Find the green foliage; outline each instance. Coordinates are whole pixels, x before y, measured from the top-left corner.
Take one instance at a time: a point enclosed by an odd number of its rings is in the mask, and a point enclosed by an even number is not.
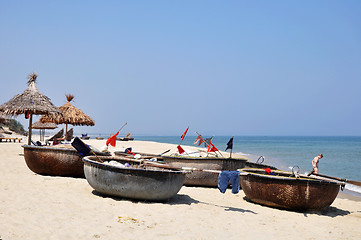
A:
[[[0,124],[2,126],[8,127],[9,129],[10,130],[19,134],[21,134],[26,135],[27,133],[28,132],[24,130],[24,128],[21,123],[14,119],[12,119],[8,122],[10,123],[4,124]]]

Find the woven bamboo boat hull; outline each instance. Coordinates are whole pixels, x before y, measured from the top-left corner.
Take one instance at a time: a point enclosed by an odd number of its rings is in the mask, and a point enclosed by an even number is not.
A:
[[[35,173],[42,175],[57,176],[75,177],[84,178],[84,172],[83,167],[82,156],[74,149],[40,146],[23,145],[24,151],[24,155],[25,161],[29,169]]]
[[[123,163],[129,163],[130,167],[123,168],[97,162],[95,157],[83,157],[84,165],[84,170],[85,176],[90,186],[100,193],[107,195],[125,198],[156,201],[164,201],[176,195],[183,185],[185,178],[185,172],[170,170],[162,168],[145,166],[139,167],[140,161],[116,157],[100,157],[104,161],[108,161],[112,160]]]
[[[343,183],[311,178],[300,178],[290,177],[291,172],[273,171],[273,175],[267,175],[264,170],[251,170],[243,169],[240,176],[242,189],[249,200],[253,202],[272,207],[293,210],[305,211],[306,210],[321,210],[329,207],[336,198],[342,184]]]
[[[143,157],[145,156],[157,158],[158,160],[163,162],[167,165],[180,168],[184,167],[187,168],[192,168],[212,170],[223,171],[235,171],[239,169],[247,167],[256,168],[265,168],[278,169],[268,165],[250,162],[246,159],[240,158],[227,158],[205,157],[191,157],[169,156],[162,156],[154,154],[143,153],[139,153],[135,152],[134,154],[139,154]],[[218,187],[218,179],[219,173],[215,172],[199,171],[194,171],[187,174],[183,185],[189,186],[212,187]],[[133,156],[122,152],[115,152],[115,155],[120,156]]]
[[[206,157],[188,157],[159,155],[144,153],[139,153],[135,152],[134,154],[139,154],[143,157],[145,156],[157,158],[158,161],[162,161],[167,165],[180,168],[184,167],[187,168],[192,168],[212,170],[222,171],[226,170],[231,171],[235,171],[242,168],[265,168],[278,169],[268,165],[250,162],[246,159],[238,158],[228,158]],[[219,173],[215,172],[201,171],[194,171],[187,174],[185,180],[184,185],[189,186],[216,187],[218,186],[218,179]],[[120,156],[133,156],[122,152],[115,152],[115,155]]]
[[[223,170],[234,171],[245,166],[246,159],[221,158],[189,157],[177,157],[163,156],[162,160],[166,164],[171,166],[176,167],[182,168],[183,167],[212,170],[217,170],[221,171]],[[218,179],[219,173],[215,172],[198,171],[194,171],[186,175],[184,185],[191,186],[195,186],[218,187]]]

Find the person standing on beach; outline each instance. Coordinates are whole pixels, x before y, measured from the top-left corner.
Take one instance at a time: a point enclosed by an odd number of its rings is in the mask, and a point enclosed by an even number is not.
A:
[[[323,158],[323,154],[319,154],[319,155],[315,157],[312,161],[313,168],[313,172],[317,174],[319,172],[318,165],[320,159]]]

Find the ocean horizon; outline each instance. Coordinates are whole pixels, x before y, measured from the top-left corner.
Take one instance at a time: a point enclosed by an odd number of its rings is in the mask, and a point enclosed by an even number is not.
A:
[[[312,166],[311,162],[314,157],[321,153],[325,156],[320,161],[320,173],[337,177],[361,181],[361,174],[356,167],[361,165],[361,136],[234,136],[233,148],[233,152],[242,154],[248,156],[252,161],[256,161],[262,155],[265,159],[265,163],[276,166],[281,169],[286,170],[294,166],[298,166],[301,171],[308,172],[312,170]],[[197,136],[187,135],[182,142],[180,136],[140,136],[134,135],[135,140],[160,142],[163,143],[180,144],[184,146],[196,146],[194,142]],[[213,136],[212,142],[220,151],[225,151],[230,136]],[[99,137],[108,138],[110,134],[87,134],[92,138]],[[202,136],[207,139],[212,136]]]

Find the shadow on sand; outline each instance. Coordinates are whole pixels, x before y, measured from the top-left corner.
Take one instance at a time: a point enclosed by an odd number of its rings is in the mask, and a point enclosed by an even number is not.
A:
[[[96,191],[97,190],[93,190],[92,193],[93,194],[100,197],[105,198],[110,198],[116,201],[130,201],[134,203],[143,203],[147,204],[160,203],[171,205],[182,205],[201,204],[210,205],[221,208],[224,208],[225,211],[232,211],[236,212],[247,213],[245,212],[256,214],[256,213],[252,211],[239,208],[231,207],[227,206],[223,206],[215,204],[204,202],[199,201],[194,199],[187,195],[183,194],[178,194],[171,198],[167,200],[163,201],[158,201],[138,200],[134,199],[124,198],[113,196],[105,195]]]
[[[274,207],[272,207],[257,203],[253,202],[250,200],[245,196],[243,199],[248,202],[262,206],[275,209],[278,210],[293,212],[297,212],[302,214],[306,217],[308,217],[308,215],[315,214],[319,215],[320,216],[326,216],[330,217],[345,216],[351,214],[349,213],[351,212],[340,209],[331,206],[323,210],[318,210],[320,211],[315,210],[309,211],[302,211],[285,209]]]
[[[225,211],[231,211],[244,213],[246,212],[256,214],[256,213],[252,211],[239,208],[232,207],[219,205],[211,203],[198,201],[199,200],[195,200],[187,195],[180,194],[176,194],[178,195],[176,196],[171,199],[170,198],[169,204],[173,205],[174,204],[185,204],[189,205],[194,204],[203,204],[217,207],[222,208],[224,208]]]
[[[200,202],[196,200],[188,196],[189,195],[178,194],[167,200],[160,201],[140,200],[128,198],[125,198],[113,196],[103,194],[95,190],[93,190],[92,193],[97,196],[104,198],[110,198],[116,201],[130,201],[134,203],[145,203],[149,204],[156,203],[160,203],[172,205],[183,205],[181,204],[189,205],[198,203]]]
[[[334,217],[350,215],[349,214],[352,212],[348,211],[347,211],[331,206],[321,211],[314,211],[306,212],[305,215],[306,217],[309,214],[316,214],[320,216],[326,216],[334,218]]]

